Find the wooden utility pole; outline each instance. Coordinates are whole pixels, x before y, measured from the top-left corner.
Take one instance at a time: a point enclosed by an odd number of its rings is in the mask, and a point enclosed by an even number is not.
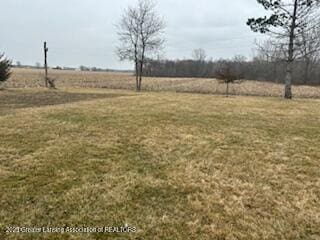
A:
[[[45,76],[45,85],[47,89],[48,85],[48,76],[47,61],[47,53],[48,51],[47,44],[48,43],[44,42],[44,60]]]

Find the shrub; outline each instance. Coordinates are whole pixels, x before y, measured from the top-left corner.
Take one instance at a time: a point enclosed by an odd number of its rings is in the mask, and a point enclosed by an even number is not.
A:
[[[11,73],[10,68],[11,70],[11,64],[12,62],[5,57],[3,53],[1,54],[0,55],[0,84],[6,81],[10,77]]]
[[[226,96],[229,96],[229,84],[237,83],[241,83],[241,79],[243,79],[243,75],[241,66],[241,62],[235,61],[228,61],[222,60],[218,62],[218,65],[215,71],[215,77],[220,81],[226,84]]]

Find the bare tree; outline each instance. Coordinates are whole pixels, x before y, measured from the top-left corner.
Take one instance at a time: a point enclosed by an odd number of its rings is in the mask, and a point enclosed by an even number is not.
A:
[[[217,68],[215,72],[215,77],[219,80],[226,84],[226,95],[228,98],[229,94],[229,85],[235,83],[240,83],[243,78],[243,74],[242,61],[244,61],[244,58],[236,57],[231,61],[229,60],[219,60]]]
[[[269,39],[265,41],[264,41],[261,43],[260,43],[256,41],[255,44],[257,48],[257,57],[267,62],[272,62],[285,61],[286,57],[286,49],[284,49],[284,46],[279,47],[279,44],[273,39]]]
[[[121,44],[117,49],[117,53],[121,61],[122,60],[126,60],[133,61],[135,65],[136,85],[136,90],[141,92],[142,77],[144,73],[144,67],[147,57],[157,53],[162,47],[164,42],[162,35],[165,25],[162,19],[157,14],[155,10],[155,4],[148,0],[139,0],[135,7],[129,7],[126,9],[118,26],[118,33]]]
[[[304,67],[303,83],[306,84],[309,82],[310,78],[310,74],[315,66],[320,55],[320,20],[318,23],[319,25],[315,28],[314,28],[309,31],[302,31],[297,45],[299,46],[298,50],[300,51],[300,57],[303,61]]]
[[[192,56],[194,64],[193,63],[190,70],[195,77],[203,77],[204,74],[206,70],[206,53],[204,49],[200,48],[198,49],[194,49],[192,52]]]
[[[205,61],[207,56],[206,57],[206,53],[204,49],[198,48],[200,49],[194,49],[192,53],[192,56],[195,61],[201,62]]]
[[[139,64],[138,55],[139,33],[139,16],[137,8],[129,7],[125,11],[120,22],[117,26],[119,30],[118,33],[121,44],[117,49],[117,53],[120,59],[121,60],[125,60],[134,61],[135,65],[136,87],[137,92],[139,88],[139,72],[138,68]]]
[[[292,99],[292,88],[291,90],[292,80],[293,64],[299,53],[297,45],[299,37],[301,33],[310,31],[316,27],[314,23],[319,17],[319,10],[320,0],[257,0],[257,2],[263,5],[266,10],[272,11],[271,16],[267,17],[253,18],[249,19],[247,23],[254,32],[268,33],[276,40],[280,48],[286,47],[286,63],[285,92],[284,96],[288,99]]]
[[[283,79],[284,77],[282,73],[286,65],[286,50],[283,46],[279,46],[275,41],[274,39],[269,39],[261,43],[255,42],[255,44],[257,48],[257,53],[256,60],[258,59],[260,60],[260,64],[264,65],[265,77],[266,75],[268,79],[271,79],[277,83]]]

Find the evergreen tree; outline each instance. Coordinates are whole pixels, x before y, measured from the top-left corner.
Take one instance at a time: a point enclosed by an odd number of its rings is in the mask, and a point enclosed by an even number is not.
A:
[[[286,46],[286,59],[287,64],[285,82],[285,98],[292,99],[292,93],[291,89],[292,81],[293,63],[297,56],[299,46],[300,44],[301,34],[314,29],[318,26],[320,0],[257,0],[257,2],[263,6],[267,11],[273,12],[269,17],[265,16],[266,17],[252,18],[248,19],[247,23],[253,31],[263,33],[268,33],[276,40],[280,47]],[[310,39],[310,41],[319,41],[319,39]]]
[[[11,61],[6,58],[3,53],[1,54],[0,55],[0,84],[6,81],[10,77],[11,73],[10,68],[11,70]]]

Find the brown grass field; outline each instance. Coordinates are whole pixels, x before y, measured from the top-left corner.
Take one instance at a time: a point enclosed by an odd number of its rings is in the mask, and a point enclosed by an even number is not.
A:
[[[39,239],[62,240],[126,239],[145,240],[184,240],[188,239],[211,240],[229,240],[240,239],[247,240],[274,239],[293,240],[297,239],[320,240],[320,99],[295,99],[290,101],[277,97],[234,96],[227,98],[222,95],[174,93],[174,89],[188,89],[195,82],[213,84],[214,80],[146,79],[145,84],[153,90],[159,90],[166,86],[166,92],[137,92],[126,90],[100,89],[96,87],[133,88],[132,77],[127,75],[72,72],[52,72],[57,78],[59,90],[46,90],[42,88],[7,88],[0,93],[0,240],[35,240]],[[122,226],[126,224],[136,227],[136,233],[5,233],[7,227],[93,227]],[[40,86],[41,73],[33,70],[15,70],[12,79],[6,86],[21,87],[25,82],[29,86]]]
[[[72,88],[76,87],[81,88],[99,88],[118,89],[133,90],[135,87],[135,81],[133,76],[129,74],[113,73],[107,73],[72,71],[50,70],[49,73],[52,78],[56,79],[57,88]],[[221,94],[225,93],[226,86],[215,79],[178,78],[145,78],[143,81],[143,90],[152,91],[169,91],[191,93],[198,93]],[[231,85],[230,93],[236,95],[267,96],[271,96],[278,97],[283,95],[283,84],[277,84],[265,82],[251,81],[244,81],[240,84]],[[44,85],[44,75],[43,70],[27,69],[14,69],[13,74],[6,86],[11,88],[40,87]],[[306,98],[320,98],[320,87],[304,86],[293,86],[293,93],[295,97]]]

